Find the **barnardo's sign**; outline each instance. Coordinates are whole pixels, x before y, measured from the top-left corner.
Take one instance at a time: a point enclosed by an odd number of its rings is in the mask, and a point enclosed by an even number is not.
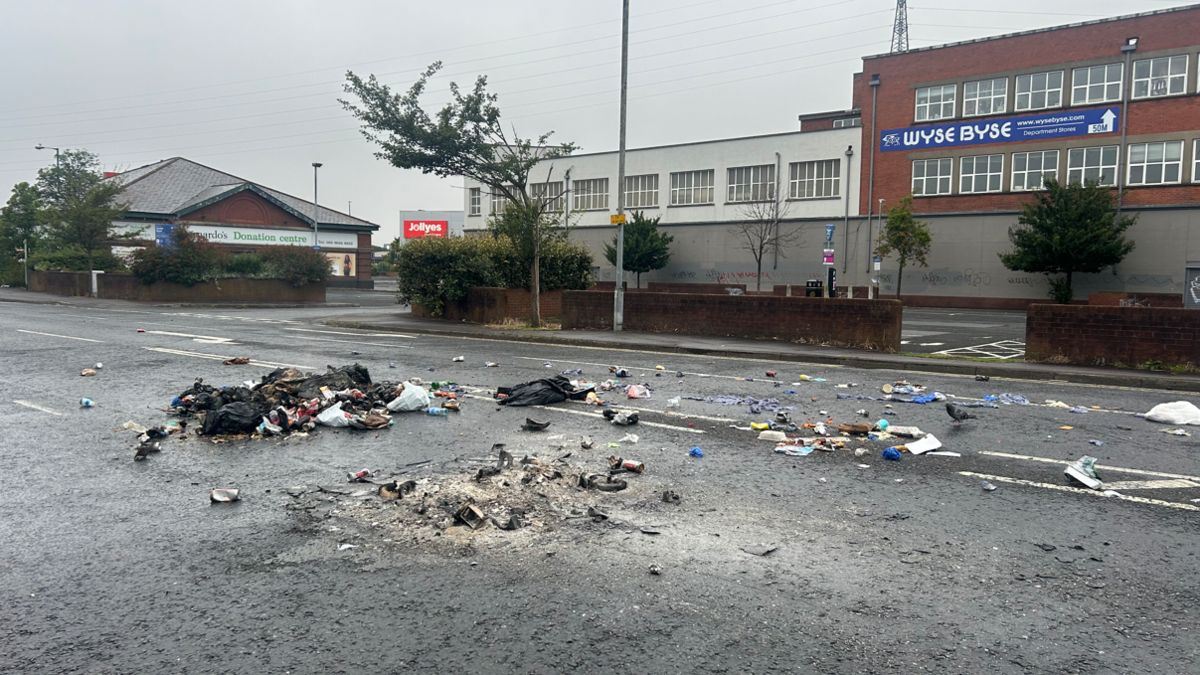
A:
[[[188,224],[188,230],[207,239],[211,242],[229,245],[290,245],[313,246],[313,235],[312,231],[230,227]],[[358,239],[355,233],[319,231],[319,245],[323,248],[335,248],[358,249]]]
[[[881,131],[880,146],[882,151],[907,151],[971,145],[1048,139],[1064,137],[1114,133],[1119,131],[1119,109],[1114,108],[1082,110],[1066,110],[1043,114],[1009,118],[985,119]]]

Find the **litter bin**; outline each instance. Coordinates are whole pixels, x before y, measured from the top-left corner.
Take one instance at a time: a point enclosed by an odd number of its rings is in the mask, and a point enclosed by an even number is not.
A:
[[[823,297],[823,291],[824,285],[822,281],[818,279],[814,280],[809,280],[806,282],[805,293],[805,297]]]

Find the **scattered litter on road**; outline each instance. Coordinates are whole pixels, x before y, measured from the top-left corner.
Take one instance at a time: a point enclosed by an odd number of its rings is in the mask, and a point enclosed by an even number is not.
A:
[[[762,440],[774,442],[786,441],[787,436],[783,431],[765,430],[758,435],[758,440]]]
[[[1084,456],[1070,463],[1067,467],[1064,473],[1071,478],[1088,487],[1094,490],[1098,490],[1102,488],[1102,482],[1095,468],[1096,458],[1089,456]]]
[[[857,458],[861,458],[866,456],[870,454],[870,450],[866,448],[856,448],[853,455]]]
[[[774,452],[791,456],[806,456],[810,454],[815,450],[814,446],[780,445],[775,448]]]
[[[982,489],[986,491],[995,491],[997,488],[997,486],[987,481],[983,481],[981,485]]]
[[[699,458],[704,456],[704,453],[700,447],[697,446],[692,448],[689,452],[690,456]]]
[[[1183,429],[1175,429],[1171,430],[1163,430],[1163,432],[1169,435],[1178,436],[1191,436],[1191,434]]]
[[[583,401],[594,386],[576,386],[562,374],[551,377],[527,382],[510,387],[499,387],[496,396],[500,405],[515,407],[521,406],[550,405],[570,399]]]
[[[1059,427],[1060,430],[1065,430],[1069,431],[1074,429],[1074,426],[1064,425]]]
[[[663,491],[662,498],[662,502],[673,504],[677,504],[681,502],[681,496],[676,492],[671,490]]]
[[[234,357],[223,361],[223,365],[245,365],[250,363],[250,359],[247,357]]]
[[[95,404],[93,400],[89,398],[80,398],[80,408],[91,408],[95,406]]]
[[[542,431],[552,424],[549,421],[543,422],[536,421],[531,418],[526,418],[526,419],[521,429],[528,431]]]
[[[617,441],[620,443],[624,443],[627,442],[636,444],[639,440],[639,436],[636,434],[627,434]]]
[[[236,489],[213,489],[210,493],[210,501],[216,503],[228,503],[240,501],[240,490]]]
[[[771,544],[760,543],[739,547],[742,551],[755,556],[764,557],[778,549],[777,545]]]
[[[482,512],[474,504],[464,504],[455,514],[455,520],[464,524],[474,531],[487,522]]]
[[[81,371],[80,375],[86,377],[94,376],[98,373],[95,369],[89,368],[85,368]]]
[[[1177,401],[1177,402],[1158,404],[1145,414],[1145,420],[1176,426],[1183,425],[1200,425],[1200,409],[1188,401]]]
[[[975,376],[975,381],[984,382],[986,382],[990,381],[990,376],[980,374]]]
[[[962,457],[961,453],[949,451],[931,451],[926,454],[935,456]]]
[[[486,362],[485,364],[485,368],[490,368],[499,367],[500,364],[497,362]]]
[[[594,446],[594,442],[590,436],[583,436],[580,443],[582,449],[590,449]]]
[[[649,573],[652,575],[661,575],[662,569],[661,565],[655,562],[655,563],[650,564],[649,569]]]
[[[928,434],[922,438],[905,444],[905,446],[910,453],[914,455],[918,455],[938,449],[942,447],[942,443],[932,434]]]
[[[627,426],[636,425],[639,420],[639,414],[635,411],[624,411],[618,412],[611,409],[607,409],[603,411],[603,416],[613,424],[619,426]]]
[[[340,552],[354,549],[358,548],[358,545],[344,543],[339,545],[337,550]]]
[[[898,461],[902,460],[902,454],[896,447],[888,447],[882,451],[881,455],[885,460]]]
[[[668,408],[671,409],[679,408],[681,405],[681,397],[677,396],[668,400],[667,405]]]
[[[1045,406],[1053,408],[1069,409],[1072,407],[1067,404],[1061,401],[1056,401],[1047,399],[1045,402]]]
[[[1103,441],[1098,440],[1094,439],[1092,439],[1088,441],[1088,442],[1093,445],[1099,447],[1103,446]]]

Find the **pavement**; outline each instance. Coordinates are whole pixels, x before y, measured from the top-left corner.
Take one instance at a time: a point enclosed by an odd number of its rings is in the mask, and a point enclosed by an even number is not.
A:
[[[324,324],[332,315],[374,317],[378,308],[189,309],[80,299],[69,303],[0,303],[0,427],[7,508],[0,539],[0,673],[434,673],[555,672],[696,673],[1193,673],[1200,670],[1200,647],[1190,618],[1200,597],[1200,543],[1194,535],[1200,496],[1200,442],[1134,415],[1182,397],[1178,392],[1073,383],[847,366],[748,353],[742,356],[670,351],[662,344],[589,346],[496,336],[364,330]],[[357,362],[377,380],[452,380],[463,386],[462,412],[449,417],[397,413],[394,426],[371,433],[325,428],[307,436],[214,443],[208,438],[168,439],[162,452],[135,464],[127,420],[161,425],[168,400],[200,378],[214,386],[233,385],[287,364],[311,371]],[[853,441],[844,449],[788,458],[744,427],[769,415],[714,399],[726,395],[777,400],[798,421],[876,421],[920,426],[958,455],[881,459],[884,442]],[[491,391],[572,368],[597,381],[618,364],[655,389],[650,401],[603,393],[615,406],[642,414],[637,427],[617,428],[581,402],[511,410],[491,403]],[[1033,404],[971,409],[979,417],[956,426],[940,406],[875,400],[882,385],[903,378],[942,392],[964,406],[1003,391],[1024,394]],[[461,489],[479,490],[481,507],[504,514],[516,497],[539,508],[538,521],[512,533],[488,526],[474,533],[447,520]],[[471,480],[496,442],[561,469],[566,478],[524,482],[520,467],[481,483]],[[579,472],[607,469],[609,454],[646,463],[623,492],[603,493],[571,487]],[[347,483],[345,474],[365,468],[413,479],[424,496],[382,503],[368,484]],[[1086,454],[1097,457],[1110,494],[1080,488],[1062,475],[1065,463]],[[242,490],[238,504],[209,505],[208,491],[218,487]],[[519,430],[526,416],[552,423],[542,434]],[[1080,414],[1046,404],[1048,399],[1083,407]],[[248,366],[221,365],[232,355],[252,358]],[[682,495],[678,505],[661,501],[666,489]],[[78,374],[99,361],[104,366],[94,378]]]

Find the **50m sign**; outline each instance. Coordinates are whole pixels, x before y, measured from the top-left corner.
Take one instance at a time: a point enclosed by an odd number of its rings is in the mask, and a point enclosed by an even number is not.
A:
[[[885,130],[880,135],[880,151],[907,151],[971,145],[1036,140],[1083,135],[1116,133],[1118,129],[1119,111],[1116,107],[1086,110],[1074,110],[1019,117],[991,119]]]

